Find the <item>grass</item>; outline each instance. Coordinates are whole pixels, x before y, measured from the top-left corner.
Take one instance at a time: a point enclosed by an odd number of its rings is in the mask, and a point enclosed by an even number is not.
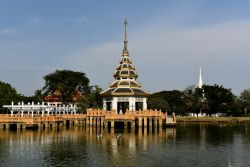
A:
[[[177,117],[177,122],[212,122],[229,123],[237,123],[250,122],[250,117]]]

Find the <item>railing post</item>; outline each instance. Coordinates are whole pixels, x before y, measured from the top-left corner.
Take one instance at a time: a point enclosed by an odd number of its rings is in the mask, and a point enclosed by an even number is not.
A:
[[[152,125],[153,127],[157,127],[157,120],[154,116],[152,119]]]
[[[89,122],[89,126],[93,126],[92,118],[93,119],[92,117],[88,117],[90,118]]]
[[[138,119],[139,123],[139,127],[143,126],[142,125],[142,118],[140,116]]]
[[[101,117],[97,117],[97,127],[100,127]]]
[[[144,127],[147,127],[147,117],[144,117]]]
[[[135,128],[135,121],[131,121],[131,129]]]
[[[159,118],[159,127],[162,127],[162,118]]]
[[[101,127],[103,127],[104,119],[103,117],[99,118],[101,119]]]
[[[114,120],[111,120],[111,128],[114,128]]]

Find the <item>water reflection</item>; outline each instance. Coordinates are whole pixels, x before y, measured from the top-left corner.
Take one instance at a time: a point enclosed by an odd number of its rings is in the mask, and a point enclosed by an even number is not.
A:
[[[121,130],[96,128],[86,127],[56,130],[52,129],[33,131],[0,131],[0,166],[94,166],[195,166],[250,166],[250,161],[248,157],[250,152],[249,137],[248,129],[250,124],[229,124],[225,125],[215,124],[178,124],[176,128],[169,128],[165,129],[151,128],[127,129]]]

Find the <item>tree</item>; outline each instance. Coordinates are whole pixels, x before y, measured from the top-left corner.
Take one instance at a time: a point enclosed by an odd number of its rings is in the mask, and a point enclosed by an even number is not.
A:
[[[187,89],[187,88],[183,91],[184,95],[184,98],[183,98],[186,108],[187,109],[185,109],[187,113],[196,113],[198,116],[198,112],[199,114],[203,108],[204,101],[203,100],[202,89],[198,88],[190,87],[192,89]]]
[[[157,100],[159,102],[161,102],[157,105],[161,104],[162,107],[158,107],[162,110],[163,110],[166,108],[167,108],[169,113],[175,112],[177,114],[181,114],[181,115],[185,114],[185,108],[186,108],[184,100],[184,93],[180,91],[176,90],[171,90],[173,91],[163,91],[152,94],[149,98],[148,103],[151,104],[153,103],[155,106],[156,108],[157,104]],[[167,103],[165,104],[163,106],[163,103]]]
[[[207,108],[206,109],[207,113],[211,115],[211,114],[219,112],[222,113],[228,113],[232,112],[232,107],[234,104],[235,97],[231,91],[231,89],[227,89],[222,86],[216,85],[216,84],[212,86],[208,85],[203,85],[202,89],[204,90],[205,103],[207,104]]]
[[[44,93],[43,95],[42,90],[38,89],[40,90],[36,90],[34,93],[34,96],[32,97],[34,102],[38,103],[39,102],[40,103],[44,101]]]
[[[167,101],[163,99],[158,97],[159,98],[155,97],[152,97],[148,99],[148,108],[152,109],[153,110],[160,110],[164,112],[164,113],[169,111],[169,106]]]
[[[16,103],[21,100],[21,95],[17,93],[16,89],[9,84],[4,82],[1,82],[0,80],[0,109],[2,114],[4,110],[5,111],[3,108],[3,105],[10,105],[12,101]]]
[[[76,91],[78,91],[82,94],[88,94],[90,90],[89,84],[89,80],[86,76],[85,73],[72,71],[68,70],[56,70],[56,71],[52,73],[45,76],[44,75],[45,85],[42,90],[44,91],[45,95],[51,94],[55,94],[53,93],[58,92],[61,96],[62,101],[63,103],[68,102],[72,102],[73,100],[73,95],[74,95]]]
[[[90,108],[101,109],[103,104],[102,101],[102,97],[100,96],[100,92],[102,92],[102,90],[99,86],[95,85],[96,86],[91,86],[89,93],[84,96],[78,103],[78,105],[81,109],[81,112],[84,113],[86,112],[86,109]]]
[[[248,113],[246,112],[250,110],[250,89],[245,89],[245,91],[244,89],[242,93],[241,91],[241,95],[239,97],[239,104],[241,105],[240,108],[243,109],[245,115]]]
[[[102,108],[102,98],[100,94],[102,91],[102,90],[99,86],[95,85],[96,86],[91,86],[91,90],[89,94],[87,95],[88,103],[88,107],[91,108]]]

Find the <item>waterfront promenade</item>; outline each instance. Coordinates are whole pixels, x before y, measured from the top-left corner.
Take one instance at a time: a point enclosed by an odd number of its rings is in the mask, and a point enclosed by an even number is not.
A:
[[[105,127],[114,128],[117,126],[125,128],[132,128],[136,126],[141,127],[161,127],[165,125],[175,125],[176,121],[175,115],[168,116],[160,111],[147,110],[143,111],[128,111],[124,114],[115,114],[115,111],[108,111],[88,109],[86,114],[79,114],[75,113],[67,114],[56,114],[56,112],[53,114],[22,114],[24,113],[18,114],[0,114],[0,128],[6,129],[11,128],[19,129],[34,128],[58,128],[64,126],[82,126],[101,127]]]

